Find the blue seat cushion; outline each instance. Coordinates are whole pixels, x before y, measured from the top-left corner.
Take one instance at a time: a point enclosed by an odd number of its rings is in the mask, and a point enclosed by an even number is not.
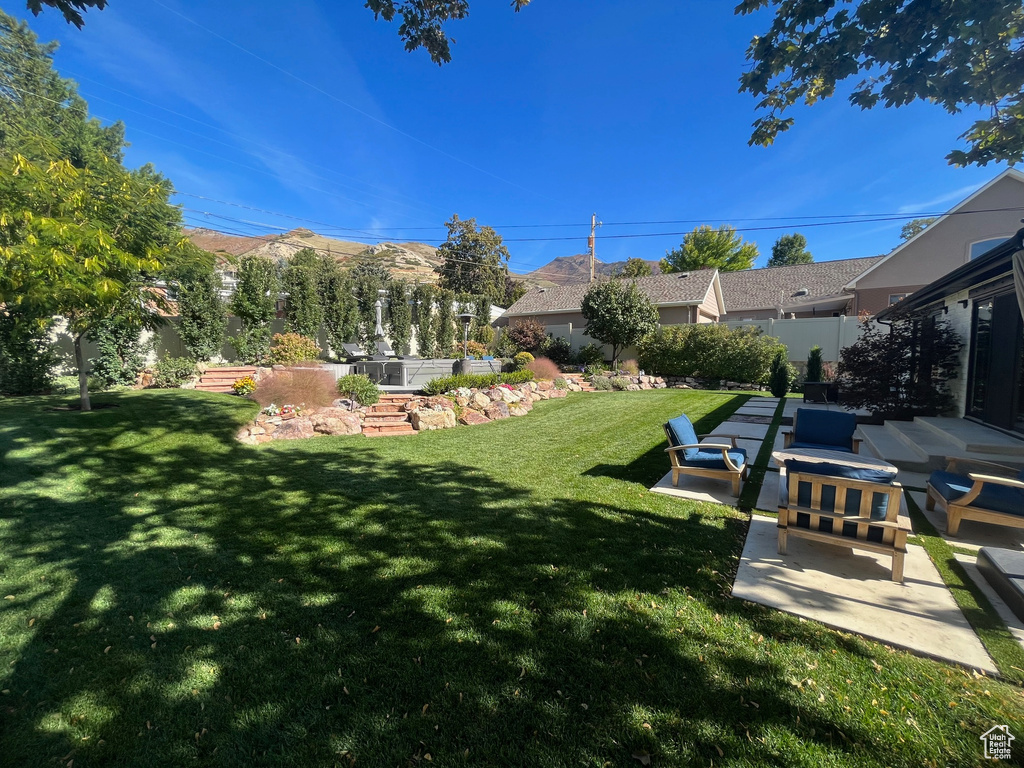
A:
[[[721,449],[704,449],[694,451],[694,456],[685,458],[684,465],[702,469],[716,469],[725,470],[729,469],[724,461]],[[742,471],[747,459],[746,450],[741,448],[728,450],[729,459]]]
[[[795,441],[790,444],[789,448],[800,449],[809,449],[824,450],[853,453],[852,447],[828,444],[806,442],[802,441]]]
[[[986,483],[978,497],[969,506],[1019,516],[1024,516],[1024,491],[1017,489],[990,483]],[[929,483],[947,502],[954,501],[967,493],[973,486],[974,482],[968,476],[944,471],[934,471],[929,478]],[[1016,477],[1024,482],[1024,470]]]
[[[877,520],[884,520],[888,510],[888,486],[892,483],[896,470],[857,468],[826,462],[809,462],[792,459],[785,462],[787,473],[815,474],[820,476],[844,478],[880,484],[887,487],[872,494],[870,517]],[[858,515],[862,498],[862,491],[858,489],[847,489],[843,514]],[[821,510],[835,513],[836,486],[823,485],[821,493]],[[811,503],[811,483],[801,481],[798,486],[797,506],[809,507]],[[789,500],[788,482],[780,484],[780,506],[788,506]],[[851,524],[853,531],[852,535],[856,535],[856,524]],[[831,531],[831,521],[822,521],[828,523]]]
[[[673,446],[688,445],[693,445],[699,442],[697,435],[692,424],[687,416],[683,414],[669,421],[666,426],[670,434]],[[690,448],[682,451],[683,457],[688,461],[699,453],[699,449],[695,448]],[[721,453],[718,454],[719,461],[721,461]]]
[[[833,449],[840,448],[852,451],[852,440],[856,425],[856,415],[834,411],[824,411],[813,409],[797,409],[795,419],[794,448],[796,442],[808,444],[800,447],[825,447]]]

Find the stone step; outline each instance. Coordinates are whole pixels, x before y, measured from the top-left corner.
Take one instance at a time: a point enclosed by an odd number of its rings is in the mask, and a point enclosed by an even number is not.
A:
[[[1020,456],[1024,461],[1024,440],[1015,438],[966,419],[960,419],[941,417],[915,417],[914,423],[941,440],[952,444],[961,451],[971,453],[999,454],[1005,456]]]
[[[241,377],[247,375],[252,375],[256,373],[255,367],[226,367],[224,368],[210,368],[205,371],[204,376],[221,376],[225,377],[230,376]]]
[[[392,414],[405,414],[402,404],[378,403],[367,407],[367,414],[379,415]]]
[[[228,392],[234,392],[230,384],[205,382],[201,381],[195,385],[195,389],[201,391]]]
[[[906,471],[924,473],[944,469],[947,465],[947,457],[961,457],[981,459],[1017,468],[1024,464],[1024,455],[1008,453],[996,453],[961,447],[963,443],[955,442],[948,437],[948,433],[936,430],[915,420],[914,422],[900,421],[887,421],[883,426],[863,425],[858,428],[867,448],[876,456]]]
[[[417,431],[408,423],[404,423],[392,425],[367,425],[364,423],[362,434],[368,437],[381,437],[386,436],[409,435],[417,434]]]
[[[861,425],[857,431],[864,441],[863,450],[867,449],[872,454],[904,470],[914,472],[929,472],[938,467],[932,467],[928,456],[907,444],[884,425]]]
[[[408,414],[396,415],[367,415],[363,421],[364,426],[371,426],[376,425],[381,426],[385,425],[406,424],[410,423]]]

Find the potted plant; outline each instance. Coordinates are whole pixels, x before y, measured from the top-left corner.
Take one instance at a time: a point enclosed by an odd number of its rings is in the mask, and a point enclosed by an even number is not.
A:
[[[810,349],[807,360],[807,370],[806,379],[803,385],[803,401],[814,403],[838,403],[838,387],[831,372],[831,366],[822,359],[821,347],[816,345]]]

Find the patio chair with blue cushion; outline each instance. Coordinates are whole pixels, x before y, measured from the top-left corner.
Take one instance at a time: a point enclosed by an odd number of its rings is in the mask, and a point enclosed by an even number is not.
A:
[[[854,437],[856,426],[856,416],[851,413],[802,408],[795,411],[792,430],[783,430],[785,448],[812,449],[859,453],[860,438]]]
[[[663,425],[670,446],[666,450],[670,457],[673,486],[678,486],[679,475],[683,474],[728,480],[732,482],[733,495],[739,497],[741,480],[746,478],[748,470],[746,451],[736,445],[737,435],[697,435],[688,417],[684,413]],[[729,443],[699,443],[706,438],[729,439]]]
[[[948,464],[945,471],[935,471],[928,477],[926,506],[928,510],[933,510],[937,502],[945,509],[947,517],[947,534],[956,535],[962,520],[967,519],[987,523],[1024,528],[1024,470],[1018,471],[998,464],[970,459],[947,457]],[[958,463],[984,469],[985,473],[971,472],[962,475],[957,471]]]
[[[815,461],[786,460],[779,487],[778,554],[787,554],[788,537],[793,536],[892,556],[891,580],[902,583],[907,537],[911,530],[909,517],[901,513],[903,488],[899,483],[893,481],[895,469],[891,471]]]

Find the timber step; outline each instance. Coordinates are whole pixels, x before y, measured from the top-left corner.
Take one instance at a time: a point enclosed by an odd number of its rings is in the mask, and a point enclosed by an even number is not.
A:
[[[209,368],[200,378],[195,387],[199,391],[222,393],[233,393],[232,384],[237,380],[246,376],[255,376],[257,368],[249,366],[238,366],[236,367]]]

